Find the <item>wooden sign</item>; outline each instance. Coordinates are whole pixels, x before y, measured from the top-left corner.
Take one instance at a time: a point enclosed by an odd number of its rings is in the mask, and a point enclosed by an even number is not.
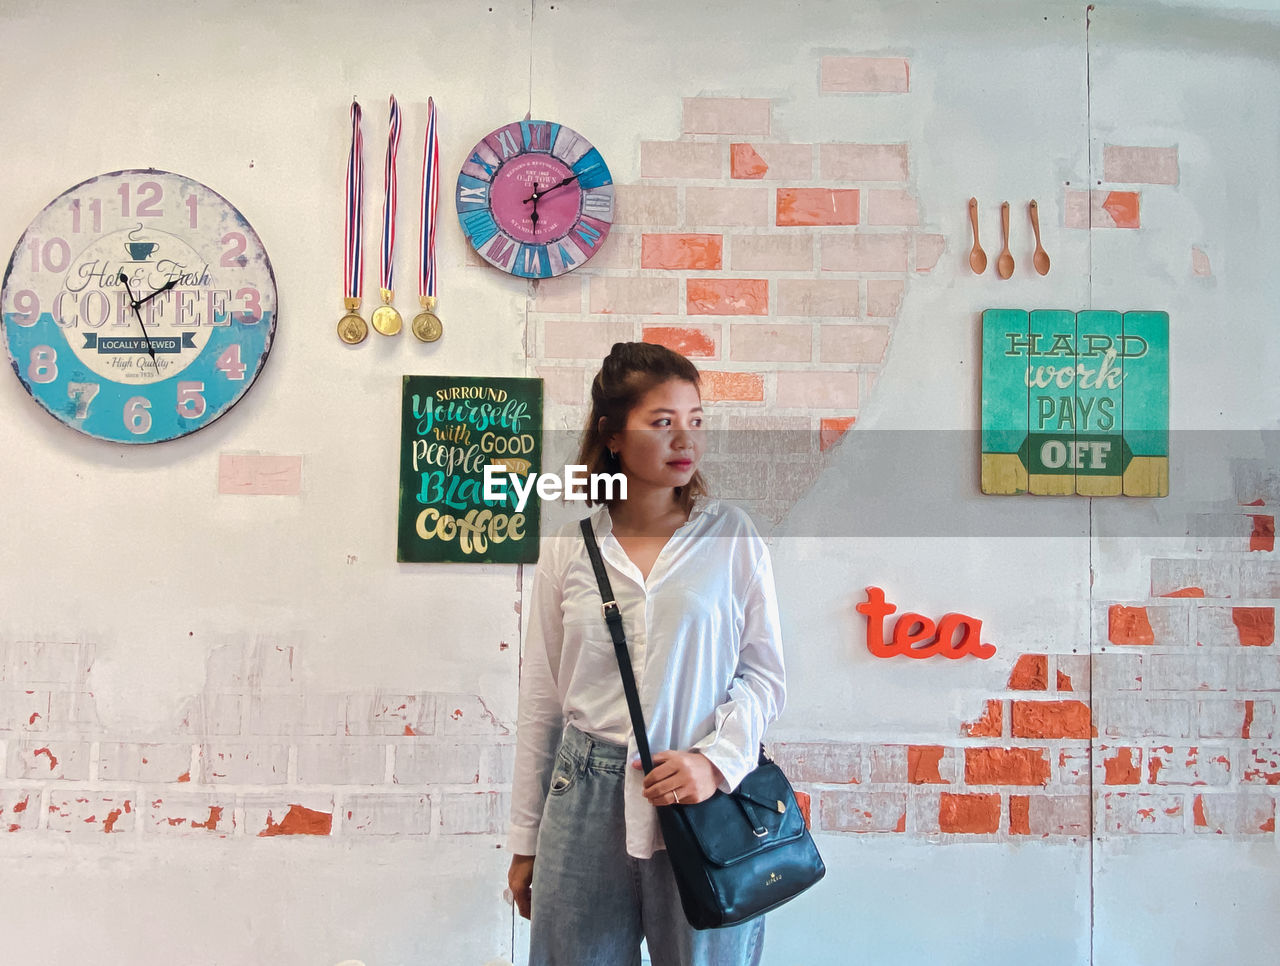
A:
[[[522,378],[404,376],[403,384],[399,511],[397,559],[402,562],[536,562],[538,554],[540,512],[538,500],[519,500],[514,489],[508,486],[498,500],[486,500],[485,466],[499,467],[505,478],[534,479],[541,468],[542,380]]]
[[[1016,494],[1163,497],[1169,492],[1168,455],[1168,313],[1140,312],[989,309],[983,313],[982,434],[982,492],[990,494]]]

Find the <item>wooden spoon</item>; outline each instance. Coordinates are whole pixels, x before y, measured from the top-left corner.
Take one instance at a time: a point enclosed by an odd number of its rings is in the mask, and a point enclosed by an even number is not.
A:
[[[1041,243],[1038,213],[1038,206],[1036,200],[1031,200],[1029,204],[1030,216],[1036,243],[1033,258],[1033,264],[1036,271],[1042,276],[1047,275],[1050,269],[1050,259]]]
[[[972,271],[976,274],[982,274],[987,266],[987,255],[981,247],[979,241],[979,237],[977,213],[977,203],[976,198],[971,197],[968,205],[973,237],[973,243],[969,258],[969,263]]]
[[[1004,246],[997,260],[996,266],[998,275],[1003,279],[1011,278],[1014,268],[1014,261],[1009,248],[1009,224],[1010,206],[1008,202],[1003,202],[1001,209],[1002,224],[1004,237]]]

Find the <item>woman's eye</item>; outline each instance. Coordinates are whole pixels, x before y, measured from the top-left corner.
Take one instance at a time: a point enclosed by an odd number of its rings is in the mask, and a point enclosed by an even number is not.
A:
[[[669,426],[671,423],[671,419],[663,417],[655,421],[653,425],[661,428]]]

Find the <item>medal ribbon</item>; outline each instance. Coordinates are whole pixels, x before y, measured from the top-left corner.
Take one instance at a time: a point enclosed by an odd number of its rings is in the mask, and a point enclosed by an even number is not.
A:
[[[361,129],[361,109],[354,99],[351,108],[352,130],[352,140],[346,176],[345,224],[344,233],[345,262],[344,267],[344,292],[346,298],[360,300],[363,287],[362,219],[363,199],[363,143]]]
[[[394,264],[393,259],[395,243],[397,200],[397,189],[396,166],[401,129],[400,111],[395,96],[390,96],[390,124],[384,176],[384,197],[381,251],[381,289],[387,292],[393,291]]]
[[[424,149],[420,222],[420,252],[419,297],[432,297],[436,296],[436,264],[435,251],[436,229],[436,214],[439,190],[438,143],[435,108],[433,98],[428,99],[428,118]]]

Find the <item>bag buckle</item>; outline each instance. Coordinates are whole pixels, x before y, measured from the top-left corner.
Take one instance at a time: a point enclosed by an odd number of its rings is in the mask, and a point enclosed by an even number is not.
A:
[[[603,603],[601,607],[602,615],[606,621],[609,619],[611,607],[615,614],[620,613],[616,600],[611,600]]]
[[[765,838],[768,834],[768,829],[762,826],[753,829],[753,834],[758,838]]]

